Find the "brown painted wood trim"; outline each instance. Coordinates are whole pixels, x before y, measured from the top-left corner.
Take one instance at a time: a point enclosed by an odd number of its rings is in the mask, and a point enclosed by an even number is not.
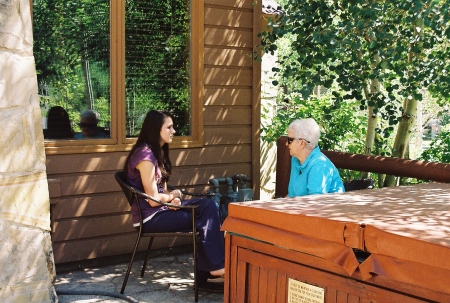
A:
[[[290,178],[291,162],[291,157],[288,149],[286,145],[287,140],[287,136],[281,136],[277,141],[277,157],[276,170],[275,197],[283,197],[287,196],[289,179]]]
[[[252,181],[253,185],[254,199],[259,199],[260,187],[260,157],[261,153],[260,142],[261,109],[261,62],[258,60],[253,60],[253,77],[252,84],[253,88],[252,95],[252,164]],[[253,9],[253,49],[255,50],[260,41],[257,35],[260,31],[261,20],[262,16],[262,1],[255,1]]]

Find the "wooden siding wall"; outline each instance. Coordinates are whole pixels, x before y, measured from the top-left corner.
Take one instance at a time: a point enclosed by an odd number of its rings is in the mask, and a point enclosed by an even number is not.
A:
[[[204,0],[204,80],[203,147],[187,149],[171,149],[171,157],[174,169],[170,184],[176,185],[194,185],[185,187],[199,192],[209,189],[208,180],[212,178],[231,176],[238,173],[247,174],[251,179],[251,185],[254,189],[259,187],[259,118],[260,64],[252,60],[252,52],[256,43],[256,35],[260,29],[261,3],[254,5],[253,0]],[[113,177],[114,172],[123,167],[127,152],[103,152],[87,154],[55,154],[47,155],[47,170],[51,200],[52,238],[56,264],[130,253],[136,236],[131,224],[131,217],[128,204]],[[155,240],[155,249],[183,243],[174,239],[159,240]],[[144,249],[147,244],[144,240],[140,249]]]

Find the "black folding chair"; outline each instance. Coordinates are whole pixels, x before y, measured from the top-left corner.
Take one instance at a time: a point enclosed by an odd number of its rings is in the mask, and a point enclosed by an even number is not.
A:
[[[357,179],[345,182],[344,183],[344,187],[346,192],[351,191],[367,189],[373,189],[375,184],[375,181],[372,179],[367,179],[369,178],[365,179]]]
[[[141,273],[140,277],[143,277],[145,271],[150,250],[152,246],[155,237],[191,237],[193,242],[194,289],[195,295],[195,302],[198,302],[197,268],[197,250],[198,232],[196,231],[195,216],[195,209],[197,206],[190,205],[182,206],[183,205],[178,206],[171,204],[165,203],[138,190],[128,185],[124,180],[122,171],[115,172],[115,177],[126,197],[130,205],[136,202],[139,212],[140,223],[135,245],[127,270],[120,293],[123,294],[130,274],[133,263],[141,238],[142,237],[150,237],[150,239]],[[143,233],[143,223],[142,212],[138,198],[140,196],[166,206],[182,209],[182,208],[191,210],[192,218],[192,227],[191,231],[179,232]]]

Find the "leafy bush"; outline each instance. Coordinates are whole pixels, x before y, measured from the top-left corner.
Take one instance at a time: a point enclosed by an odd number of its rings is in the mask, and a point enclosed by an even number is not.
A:
[[[342,103],[340,108],[336,108],[328,95],[321,98],[312,98],[308,100],[304,100],[299,96],[291,96],[290,102],[279,102],[274,117],[270,118],[267,111],[263,111],[263,118],[272,122],[270,124],[262,126],[262,139],[267,142],[275,142],[279,137],[287,134],[287,129],[291,122],[297,119],[304,118],[314,118],[321,128],[321,138],[318,144],[322,149],[344,151],[354,153],[362,153],[364,150],[364,144],[367,121],[367,117],[360,111],[358,102],[350,102]]]
[[[421,156],[420,159],[428,161],[438,162],[445,163],[450,163],[450,131],[443,131],[431,142],[429,148],[424,151]]]

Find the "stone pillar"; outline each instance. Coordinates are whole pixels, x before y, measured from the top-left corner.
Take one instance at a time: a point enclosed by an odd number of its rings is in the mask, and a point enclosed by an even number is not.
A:
[[[0,202],[0,302],[26,303],[33,302],[58,302],[53,285],[55,273],[50,232],[50,206],[45,167],[45,154],[38,95],[36,73],[33,54],[32,20],[29,0],[0,0]]]

